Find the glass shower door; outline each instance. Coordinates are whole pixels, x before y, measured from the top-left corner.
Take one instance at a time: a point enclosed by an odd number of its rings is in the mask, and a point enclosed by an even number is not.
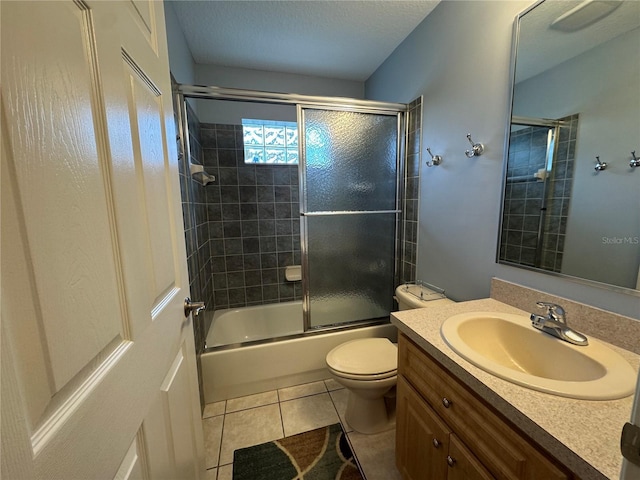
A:
[[[399,131],[401,118],[398,112],[372,113],[299,107],[299,119],[301,130],[301,220],[303,279],[303,306],[306,329],[318,328],[387,317],[392,309],[395,271],[396,233],[398,206],[397,198],[400,157]]]

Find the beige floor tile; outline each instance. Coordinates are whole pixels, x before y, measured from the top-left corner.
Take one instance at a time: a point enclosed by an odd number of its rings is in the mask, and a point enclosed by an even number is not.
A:
[[[347,407],[348,391],[344,388],[339,390],[331,391],[329,393],[336,409],[343,427],[343,430],[348,433],[354,430],[348,424],[345,418],[346,409]]]
[[[218,472],[218,476],[217,480],[232,480],[233,476],[233,466],[234,465],[230,464],[219,467]]]
[[[342,389],[344,389],[344,387],[335,380],[333,379],[327,379],[325,380],[324,380],[327,390],[330,391]]]
[[[203,418],[208,418],[214,416],[221,415],[225,413],[225,406],[226,402],[223,401],[207,404],[206,405],[203,414]]]
[[[217,480],[217,476],[218,469],[216,468],[212,468],[214,469],[208,469],[206,472],[205,480]]]
[[[339,422],[339,417],[328,393],[315,395],[283,402],[280,405],[285,436],[290,436],[324,426]]]
[[[218,464],[223,426],[223,416],[215,416],[203,420],[203,427],[205,450],[205,456],[206,468],[216,467]]]
[[[235,449],[242,448],[263,443],[283,437],[282,423],[278,403],[233,413],[228,413],[225,415],[224,428],[219,464],[224,465],[233,462],[233,453]]]
[[[247,396],[227,400],[226,405],[226,413],[236,412],[242,410],[278,403],[278,395],[276,390],[271,391]]]
[[[316,382],[290,387],[277,390],[280,402],[326,392],[327,390],[324,381],[320,381]]]
[[[366,435],[355,432],[348,433],[350,443],[367,480],[401,480],[401,476],[395,465],[395,428],[378,434]]]

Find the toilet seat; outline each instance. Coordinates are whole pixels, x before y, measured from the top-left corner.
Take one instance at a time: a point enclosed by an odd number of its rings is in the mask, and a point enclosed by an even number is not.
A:
[[[341,344],[330,351],[326,357],[327,366],[337,376],[349,379],[367,381],[385,379],[397,375],[397,347],[386,338],[369,338],[354,340]]]
[[[383,380],[388,378],[397,377],[397,370],[386,372],[380,374],[364,375],[353,374],[337,371],[328,366],[331,373],[337,377],[346,379],[362,381],[363,382],[370,381]]]

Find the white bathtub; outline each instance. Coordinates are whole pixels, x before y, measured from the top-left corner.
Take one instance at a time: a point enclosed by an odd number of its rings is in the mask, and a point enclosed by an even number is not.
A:
[[[274,304],[219,310],[214,312],[212,324],[207,335],[206,343],[207,347],[214,347],[280,337],[303,332],[302,301],[293,301]]]
[[[203,353],[201,359],[205,402],[208,403],[324,379],[330,377],[325,362],[326,354],[334,347],[346,341],[359,338],[386,337],[397,342],[397,328],[390,324],[384,324],[305,336],[297,338],[227,349],[221,349]],[[258,325],[250,325],[258,318],[276,318],[279,332],[275,336],[289,335],[289,329],[297,328],[297,333],[302,332],[302,315],[301,302],[286,302],[286,303],[244,308],[224,311],[222,315],[215,319],[210,330],[207,343],[210,347],[209,338],[215,342],[220,342],[218,336],[229,335],[236,343],[254,340],[252,327],[257,329],[258,335],[263,335],[265,331],[275,331],[272,326]],[[214,331],[217,321],[227,313],[227,321],[219,322],[220,334]],[[291,317],[293,312],[297,317],[289,322],[281,320]],[[230,325],[235,326],[238,333],[229,333]],[[274,336],[271,332],[266,338],[270,338]]]

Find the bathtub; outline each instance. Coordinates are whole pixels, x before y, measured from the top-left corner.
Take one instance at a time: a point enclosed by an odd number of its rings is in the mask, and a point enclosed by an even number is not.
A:
[[[214,311],[213,320],[207,336],[206,347],[215,347],[298,334],[303,332],[302,323],[302,301],[297,301]]]
[[[325,362],[326,354],[334,347],[348,340],[373,337],[385,337],[397,342],[397,328],[389,323],[379,325],[351,328],[244,346],[214,348],[201,354],[204,397],[206,403],[214,402],[319,380],[330,378]],[[299,301],[221,311],[212,323],[206,344],[210,347],[209,338],[216,344],[231,339],[231,344],[286,335],[302,333],[302,307]],[[265,318],[275,319],[273,325],[262,325]]]

